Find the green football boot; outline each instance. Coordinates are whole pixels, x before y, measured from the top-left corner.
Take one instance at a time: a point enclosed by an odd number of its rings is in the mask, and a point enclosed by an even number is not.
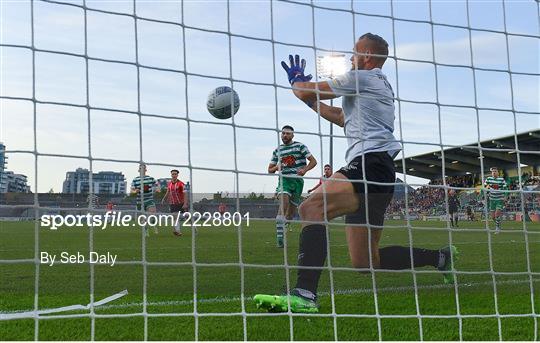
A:
[[[287,312],[288,304],[287,295],[274,295],[258,294],[253,297],[253,299],[257,307],[267,310],[269,312]],[[289,298],[291,307],[291,312],[296,313],[318,313],[319,307],[315,300],[308,299],[299,295],[294,295],[295,291],[293,289]]]
[[[455,246],[451,245],[450,246],[440,249],[440,253],[445,254],[445,262],[443,266],[438,268],[439,270],[443,272],[444,284],[453,284],[454,282],[455,276],[452,272],[453,268],[453,264],[457,261],[459,253],[458,249]],[[447,271],[447,273],[444,272]]]

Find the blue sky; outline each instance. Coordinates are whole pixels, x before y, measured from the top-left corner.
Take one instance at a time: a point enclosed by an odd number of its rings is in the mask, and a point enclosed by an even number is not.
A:
[[[60,105],[38,104],[36,108],[36,140],[39,153],[87,157],[90,152],[95,159],[136,160],[140,159],[139,120],[137,114],[139,95],[141,113],[157,115],[142,117],[142,154],[145,162],[206,168],[233,169],[254,173],[265,173],[272,151],[278,143],[278,134],[273,130],[289,123],[299,132],[295,138],[308,146],[320,163],[308,176],[317,178],[328,159],[328,138],[316,134],[328,134],[328,125],[293,97],[289,90],[271,85],[288,86],[286,76],[278,63],[290,53],[298,53],[308,60],[307,71],[315,75],[315,52],[313,48],[287,45],[315,46],[320,49],[350,52],[357,37],[368,31],[384,36],[389,43],[391,56],[415,61],[388,59],[383,69],[400,98],[406,100],[440,103],[440,124],[437,105],[401,102],[396,113],[396,137],[417,143],[404,145],[405,156],[437,150],[433,144],[458,145],[477,141],[497,137],[540,127],[539,80],[539,38],[538,3],[534,1],[506,1],[504,15],[502,1],[469,1],[470,41],[468,29],[426,23],[389,19],[392,10],[395,18],[433,22],[447,25],[468,26],[466,1],[431,1],[422,1],[315,1],[314,5],[355,12],[334,11],[306,6],[309,2],[230,1],[230,23],[227,19],[227,3],[223,1],[184,1],[185,42],[180,25],[137,20],[138,60],[141,65],[169,69],[163,71],[140,67],[140,93],[138,93],[135,60],[135,33],[133,16],[133,1],[86,1],[87,7],[119,13],[111,14],[87,10],[88,56],[127,63],[88,60],[90,106],[113,110],[90,110],[90,128],[86,108]],[[30,2],[1,0],[1,19],[0,140],[11,150],[34,150],[34,119],[32,102],[4,97],[32,98],[32,50],[5,45],[31,46]],[[84,105],[86,101],[85,58],[36,51],[36,98],[43,101]],[[84,11],[81,7],[34,1],[35,46],[39,49],[84,55]],[[232,76],[233,79],[259,83],[233,82],[242,102],[234,124],[266,129],[233,128],[210,116],[205,107],[207,94],[217,86],[230,85],[229,81],[215,78]],[[84,158],[40,157],[38,161],[38,191],[60,190],[66,171],[90,165]],[[182,20],[181,4],[176,1],[136,1],[136,10],[139,17],[178,23]],[[234,191],[233,173],[193,169],[194,192]],[[267,175],[239,174],[240,192],[273,192],[277,179]],[[478,110],[479,130],[476,110],[443,105],[475,106],[472,68],[463,67],[433,66],[434,57],[438,63],[471,66],[471,44],[474,66],[479,68],[505,70],[536,75],[512,75],[512,94],[508,72],[476,70],[476,99],[478,106],[504,111]],[[34,159],[31,154],[10,153],[8,169],[27,175],[35,192]],[[136,163],[95,161],[92,169],[121,171],[130,179],[138,173]],[[344,165],[345,138],[336,137],[334,147],[334,168]],[[170,166],[149,166],[149,173],[156,177],[167,177]],[[203,30],[228,31],[229,25],[231,33],[256,39],[233,36],[231,40],[232,63],[229,57],[229,39],[227,35]],[[508,35],[509,65],[506,35],[481,30],[505,31],[504,18],[507,32],[534,37]],[[191,120],[217,124],[190,122],[190,154],[188,154],[187,113]],[[184,179],[189,177],[188,168],[180,168]],[[184,77],[184,63],[189,74],[206,74]],[[408,182],[426,182],[417,178],[408,178]],[[316,181],[307,179],[306,186],[311,187]],[[82,5],[82,1],[70,1],[69,4]],[[271,41],[273,32],[275,60]],[[334,133],[344,136],[338,127]],[[236,159],[234,140],[236,131]]]

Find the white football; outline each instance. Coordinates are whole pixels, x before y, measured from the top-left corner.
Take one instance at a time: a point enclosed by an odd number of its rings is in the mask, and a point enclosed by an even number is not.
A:
[[[240,102],[238,94],[231,88],[227,86],[222,86],[215,89],[209,94],[207,102],[207,108],[210,113],[217,119],[227,119],[236,114],[240,106]]]

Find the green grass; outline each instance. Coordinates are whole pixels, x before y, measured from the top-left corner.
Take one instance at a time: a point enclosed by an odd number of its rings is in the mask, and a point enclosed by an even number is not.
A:
[[[533,299],[531,304],[531,287],[528,275],[496,275],[496,293],[492,275],[478,273],[490,270],[489,238],[491,242],[491,264],[496,272],[527,272],[526,236],[521,223],[504,223],[504,228],[513,230],[499,235],[469,230],[482,227],[482,223],[461,223],[461,228],[452,232],[452,240],[461,252],[457,270],[471,273],[458,275],[458,297],[453,286],[442,285],[442,277],[436,270],[425,268],[420,270],[431,272],[416,274],[417,292],[413,288],[414,279],[411,273],[377,272],[373,275],[344,270],[333,270],[335,312],[339,315],[358,315],[333,317],[303,316],[252,316],[261,313],[248,298],[257,293],[279,293],[285,284],[284,250],[275,248],[275,235],[272,221],[252,221],[250,226],[242,230],[242,261],[247,264],[278,265],[282,267],[263,268],[254,266],[239,267],[238,231],[234,228],[201,228],[195,237],[196,247],[192,252],[192,236],[188,229],[181,238],[172,236],[170,229],[161,228],[159,235],[152,234],[147,240],[146,259],[150,262],[184,262],[175,266],[150,264],[146,269],[147,323],[147,338],[151,340],[194,340],[196,331],[200,340],[243,340],[245,333],[247,340],[290,340],[291,326],[294,340],[334,340],[336,333],[339,340],[379,340],[408,340],[499,340],[499,329],[503,340],[534,340],[535,321],[529,314],[540,312],[540,278],[535,274]],[[79,264],[57,264],[51,267],[40,264],[38,302],[41,309],[88,303],[93,271],[95,301],[127,289],[130,293],[126,296],[94,310],[98,314],[122,314],[122,317],[92,319],[87,311],[74,311],[61,313],[81,316],[51,319],[44,315],[37,323],[34,319],[0,320],[0,340],[33,340],[37,330],[39,340],[90,340],[94,331],[95,340],[144,340],[146,319],[142,316],[145,268],[139,264],[118,264],[114,266]],[[34,309],[36,268],[34,264],[0,263],[0,314]],[[34,258],[35,230],[34,222],[0,222],[0,260],[29,259]],[[140,231],[130,228],[111,228],[94,232],[94,251],[116,253],[120,261],[141,261],[142,255]],[[89,250],[89,230],[85,228],[61,228],[56,231],[39,228],[39,250],[57,254],[63,251],[87,254]],[[331,265],[338,267],[350,267],[344,229],[340,225],[331,227]],[[415,247],[438,248],[448,244],[448,231],[412,229],[411,234]],[[540,273],[540,225],[527,223],[530,267],[533,272]],[[408,245],[409,235],[403,222],[387,221],[386,225],[403,226],[385,229],[381,245]],[[321,313],[331,315],[330,274],[324,271],[319,286]],[[288,234],[289,246],[285,254],[289,264],[295,265],[298,246],[299,225],[294,225],[294,232]],[[446,223],[434,222],[413,222],[413,227],[445,227]],[[241,279],[244,287],[246,317],[242,316]],[[194,280],[196,284],[198,316],[194,316]],[[193,252],[196,262],[209,265],[195,267],[191,264]],[[376,299],[372,291],[373,277],[378,289]],[[501,315],[526,315],[496,318],[496,307]],[[295,280],[296,270],[290,271],[291,283]],[[211,265],[217,263],[233,263],[228,266]],[[376,311],[383,316],[379,321],[375,318]],[[428,317],[417,319],[417,307],[420,314]],[[458,321],[458,303],[460,314],[466,316]],[[151,316],[154,314],[171,314],[167,316]]]

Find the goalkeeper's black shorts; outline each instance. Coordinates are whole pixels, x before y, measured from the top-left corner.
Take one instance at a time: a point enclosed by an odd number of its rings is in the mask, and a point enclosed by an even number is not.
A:
[[[386,152],[365,153],[364,157],[360,156],[355,157],[346,167],[341,168],[338,172],[342,174],[353,182],[354,189],[359,198],[360,205],[356,212],[346,215],[346,223],[355,224],[368,224],[382,227],[386,210],[393,196],[395,179],[395,172],[392,157]],[[366,180],[384,184],[374,184],[363,182],[365,169]],[[367,201],[368,212],[366,214],[366,199]]]

